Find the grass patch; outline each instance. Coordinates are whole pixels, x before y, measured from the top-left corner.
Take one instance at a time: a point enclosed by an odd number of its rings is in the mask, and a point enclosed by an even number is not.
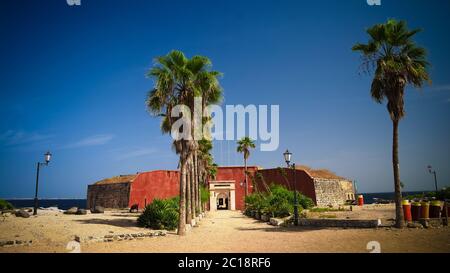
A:
[[[317,207],[309,209],[310,212],[315,212],[319,213],[326,212],[332,212],[345,211],[345,209],[341,208],[342,209],[330,208],[326,208]]]
[[[0,200],[0,210],[10,210],[14,209],[14,206],[10,203],[5,200],[1,199]]]

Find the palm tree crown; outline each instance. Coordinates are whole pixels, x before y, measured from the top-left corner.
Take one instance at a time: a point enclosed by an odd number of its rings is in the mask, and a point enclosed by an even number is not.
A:
[[[250,149],[256,147],[254,142],[253,141],[253,140],[248,137],[243,137],[242,139],[238,141],[238,143],[237,152],[245,154],[244,155],[244,159],[246,160],[249,158],[250,154]]]
[[[392,19],[383,24],[377,24],[367,30],[370,38],[367,44],[357,43],[351,50],[361,52],[363,59],[363,69],[368,70],[375,69],[374,78],[371,87],[371,96],[376,102],[381,103],[387,99],[387,107],[392,120],[399,121],[405,114],[403,97],[404,89],[407,84],[411,84],[415,87],[422,87],[423,83],[430,80],[427,70],[429,64],[426,60],[426,50],[418,46],[412,39],[414,35],[421,31],[420,29],[409,31],[405,21],[397,21]]]

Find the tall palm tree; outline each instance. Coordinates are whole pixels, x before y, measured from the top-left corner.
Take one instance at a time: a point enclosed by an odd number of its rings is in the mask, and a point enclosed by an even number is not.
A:
[[[371,85],[371,95],[375,102],[380,103],[387,101],[387,109],[393,124],[393,134],[392,157],[394,180],[396,212],[396,227],[401,228],[404,226],[403,213],[401,205],[402,195],[399,168],[398,145],[398,129],[399,121],[405,116],[404,105],[404,93],[405,87],[409,84],[417,88],[422,87],[425,82],[431,82],[427,70],[429,64],[426,60],[426,50],[415,43],[412,38],[421,30],[409,30],[405,21],[398,21],[391,19],[385,23],[375,25],[368,29],[367,32],[370,38],[367,44],[355,44],[351,50],[361,52],[363,60],[363,68],[368,72],[374,69],[374,78]]]
[[[202,104],[207,105],[221,98],[222,94],[217,78],[221,73],[214,71],[210,71],[211,62],[208,58],[201,56],[195,56],[190,59],[186,58],[182,52],[174,50],[165,56],[156,58],[156,64],[150,70],[147,75],[155,79],[155,87],[148,94],[146,103],[149,110],[155,116],[163,117],[161,127],[163,133],[170,133],[173,124],[181,117],[175,118],[171,116],[172,109],[177,105],[186,105],[189,109],[194,110],[195,98],[201,96],[207,91],[208,97]],[[198,143],[192,134],[192,139],[187,139],[175,140],[173,144],[174,149],[180,157],[180,218],[178,230],[178,235],[184,235],[186,223],[191,224],[192,218],[196,216],[199,204],[197,200],[199,197],[198,174],[196,166],[196,158],[195,154],[198,149]],[[191,133],[194,134],[194,126],[198,126],[195,121],[193,115],[191,115]]]
[[[155,66],[152,67],[146,75],[155,79],[155,86],[148,94],[146,103],[148,109],[153,115],[163,117],[161,128],[164,133],[169,133],[173,124],[177,120],[171,116],[171,112],[174,107],[179,104],[189,105],[190,99],[193,95],[192,72],[187,67],[189,61],[181,51],[174,50],[165,56],[157,57]],[[185,229],[187,213],[186,207],[189,203],[187,191],[187,170],[189,157],[193,144],[191,140],[176,140],[173,145],[180,156],[180,203],[178,233],[180,235],[185,235]]]
[[[244,158],[245,174],[245,196],[249,195],[248,194],[248,182],[247,165],[247,161],[250,155],[250,149],[255,148],[256,146],[252,139],[251,139],[248,137],[243,137],[242,139],[238,141],[238,143],[237,152],[242,153],[243,153]]]

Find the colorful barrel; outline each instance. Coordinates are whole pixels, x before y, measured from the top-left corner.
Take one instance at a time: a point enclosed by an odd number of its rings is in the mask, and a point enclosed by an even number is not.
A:
[[[411,208],[412,220],[414,221],[418,221],[420,219],[421,211],[421,203],[419,202],[414,202],[411,204]]]
[[[403,200],[402,203],[403,210],[404,216],[404,218],[406,222],[410,222],[412,221],[411,206],[410,202],[407,200]]]
[[[444,205],[442,209],[442,213],[441,215],[443,218],[447,216],[448,217],[450,217],[450,203],[446,202],[444,202]],[[446,216],[446,212],[445,210],[447,207],[447,214]]]
[[[363,206],[364,204],[364,199],[363,195],[359,195],[358,198],[358,206]]]
[[[430,202],[426,201],[423,201],[421,204],[421,211],[420,218],[427,219],[429,218],[429,212],[430,206]]]
[[[440,218],[441,206],[441,201],[432,201],[430,205],[430,218]]]

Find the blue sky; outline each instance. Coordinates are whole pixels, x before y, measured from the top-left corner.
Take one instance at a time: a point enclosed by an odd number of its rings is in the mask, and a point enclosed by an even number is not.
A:
[[[407,190],[433,190],[433,181],[425,166],[431,164],[436,169],[440,186],[449,185],[450,133],[450,73],[449,1],[383,0],[380,7],[368,6],[365,0],[334,1],[155,1],[81,0],[81,6],[69,7],[64,0],[32,1],[10,0],[0,2],[0,198],[33,197],[36,165],[47,150],[53,151],[54,159],[41,173],[40,197],[85,197],[87,185],[109,176],[156,169],[176,169],[177,158],[170,149],[170,138],[160,134],[159,120],[147,114],[144,102],[146,94],[154,83],[143,75],[151,67],[154,57],[168,53],[172,49],[182,50],[189,56],[199,54],[208,56],[213,62],[214,68],[224,73],[221,83],[225,91],[225,104],[280,104],[280,148],[273,152],[253,151],[249,163],[268,168],[283,165],[282,153],[287,147],[293,152],[295,162],[318,168],[327,168],[356,181],[361,192],[392,191],[391,147],[392,135],[391,123],[385,106],[374,103],[369,96],[370,77],[359,73],[359,56],[350,50],[354,43],[367,41],[366,28],[389,18],[406,19],[411,28],[421,27],[425,30],[417,36],[417,42],[428,49],[433,85],[420,91],[408,89],[405,102],[407,115],[400,125],[400,171]],[[241,155],[235,153],[235,142],[215,143],[214,156],[220,165],[242,164]]]

